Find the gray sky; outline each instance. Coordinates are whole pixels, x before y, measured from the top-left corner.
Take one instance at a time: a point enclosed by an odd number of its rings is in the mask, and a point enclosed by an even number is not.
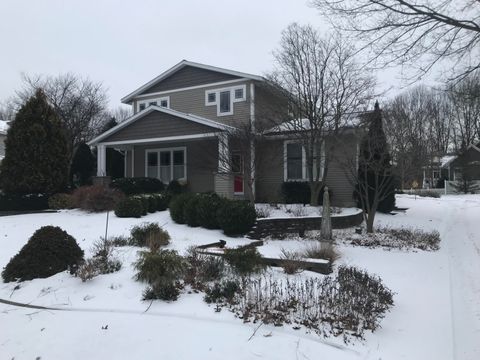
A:
[[[169,1],[157,0],[82,0],[0,0],[0,35],[2,50],[0,58],[0,102],[14,94],[21,84],[21,73],[57,75],[61,73],[72,72],[103,83],[108,90],[111,108],[119,107],[121,98],[177,63],[184,59],[261,75],[272,68],[272,50],[278,46],[281,31],[292,22],[307,23],[327,31],[329,25],[304,0],[246,0],[240,1],[222,0],[173,0]],[[392,84],[399,84],[395,79],[396,72],[390,71],[381,85],[383,89]]]

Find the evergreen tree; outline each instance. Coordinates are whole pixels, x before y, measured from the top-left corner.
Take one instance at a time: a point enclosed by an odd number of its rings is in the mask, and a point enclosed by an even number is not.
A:
[[[64,190],[67,185],[69,162],[66,137],[54,109],[50,106],[42,90],[39,89],[20,109],[10,127],[5,143],[5,156],[0,167],[0,187],[5,193],[14,194],[24,194],[39,193],[52,194]]]
[[[359,162],[355,195],[359,206],[363,209],[367,216],[367,232],[373,232],[373,223],[376,211],[388,213],[393,210],[395,205],[394,180],[391,169],[391,158],[388,149],[386,137],[383,129],[381,111],[377,102],[374,110],[371,115],[368,130],[361,142],[360,147]]]
[[[95,158],[92,153],[89,146],[84,142],[79,144],[73,158],[70,172],[74,185],[79,186],[87,185],[91,183],[91,178],[94,174],[95,166]]]

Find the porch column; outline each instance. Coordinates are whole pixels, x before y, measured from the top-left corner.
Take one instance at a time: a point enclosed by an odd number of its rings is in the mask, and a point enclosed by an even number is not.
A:
[[[230,172],[230,168],[229,143],[228,134],[226,133],[222,133],[218,135],[218,173],[226,173]]]
[[[106,176],[106,149],[105,145],[103,145],[99,144],[98,146],[97,144],[97,176],[101,177],[102,176]]]

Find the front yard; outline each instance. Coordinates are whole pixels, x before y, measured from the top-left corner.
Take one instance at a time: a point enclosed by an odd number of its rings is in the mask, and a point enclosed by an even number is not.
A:
[[[7,359],[135,359],[229,359],[263,358],[270,359],[432,359],[478,359],[480,355],[480,241],[477,222],[480,217],[480,196],[447,196],[437,199],[401,195],[397,197],[397,207],[409,209],[394,215],[378,215],[377,225],[395,228],[408,227],[439,231],[441,238],[440,249],[436,251],[411,251],[377,247],[352,246],[346,241],[339,242],[337,249],[342,255],[335,265],[354,265],[382,278],[384,284],[394,292],[394,306],[381,322],[381,328],[374,333],[367,332],[365,340],[358,340],[345,344],[341,337],[322,337],[304,328],[296,329],[288,325],[278,327],[256,323],[243,323],[226,309],[216,313],[214,305],[205,305],[202,294],[185,292],[176,302],[168,303],[156,300],[152,303],[140,300],[146,285],[133,280],[134,272],[132,264],[137,258],[138,247],[115,248],[116,255],[124,265],[119,272],[99,276],[85,283],[66,272],[48,278],[23,282],[18,289],[15,283],[0,283],[0,299],[65,309],[70,311],[37,310],[0,304],[0,354]],[[12,256],[18,252],[35,230],[44,225],[59,226],[75,237],[87,257],[91,256],[91,246],[105,233],[105,214],[88,214],[78,210],[67,210],[57,213],[23,215],[0,217],[0,267],[4,267]],[[145,221],[156,222],[170,233],[172,240],[168,248],[184,253],[190,245],[202,245],[223,239],[232,247],[250,243],[247,238],[228,238],[219,231],[174,224],[166,210],[138,219],[110,217],[109,235],[127,235],[132,226]],[[265,256],[278,256],[282,249],[295,250],[304,248],[311,241],[298,239],[270,240],[257,249]],[[294,275],[285,275],[280,268],[271,268],[268,273],[277,278],[324,277],[307,271]]]

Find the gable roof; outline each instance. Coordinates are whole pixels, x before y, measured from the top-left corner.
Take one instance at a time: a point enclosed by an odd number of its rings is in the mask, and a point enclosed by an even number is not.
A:
[[[193,62],[187,60],[183,60],[171,68],[161,74],[152,80],[143,85],[136,90],[121,99],[121,103],[127,103],[131,102],[134,97],[140,94],[147,89],[159,83],[173,74],[187,66],[202,69],[208,70],[225,74],[236,76],[243,78],[260,81],[266,80],[260,76],[236,71],[199,63]]]
[[[198,115],[189,114],[166,108],[157,106],[150,106],[145,109],[135,114],[129,118],[114,127],[103,133],[91,140],[86,144],[91,145],[96,145],[104,139],[117,132],[127,126],[142,118],[147,115],[155,111],[161,112],[200,124],[208,126],[222,131],[227,130],[234,130],[235,128],[212,120],[197,116]]]

